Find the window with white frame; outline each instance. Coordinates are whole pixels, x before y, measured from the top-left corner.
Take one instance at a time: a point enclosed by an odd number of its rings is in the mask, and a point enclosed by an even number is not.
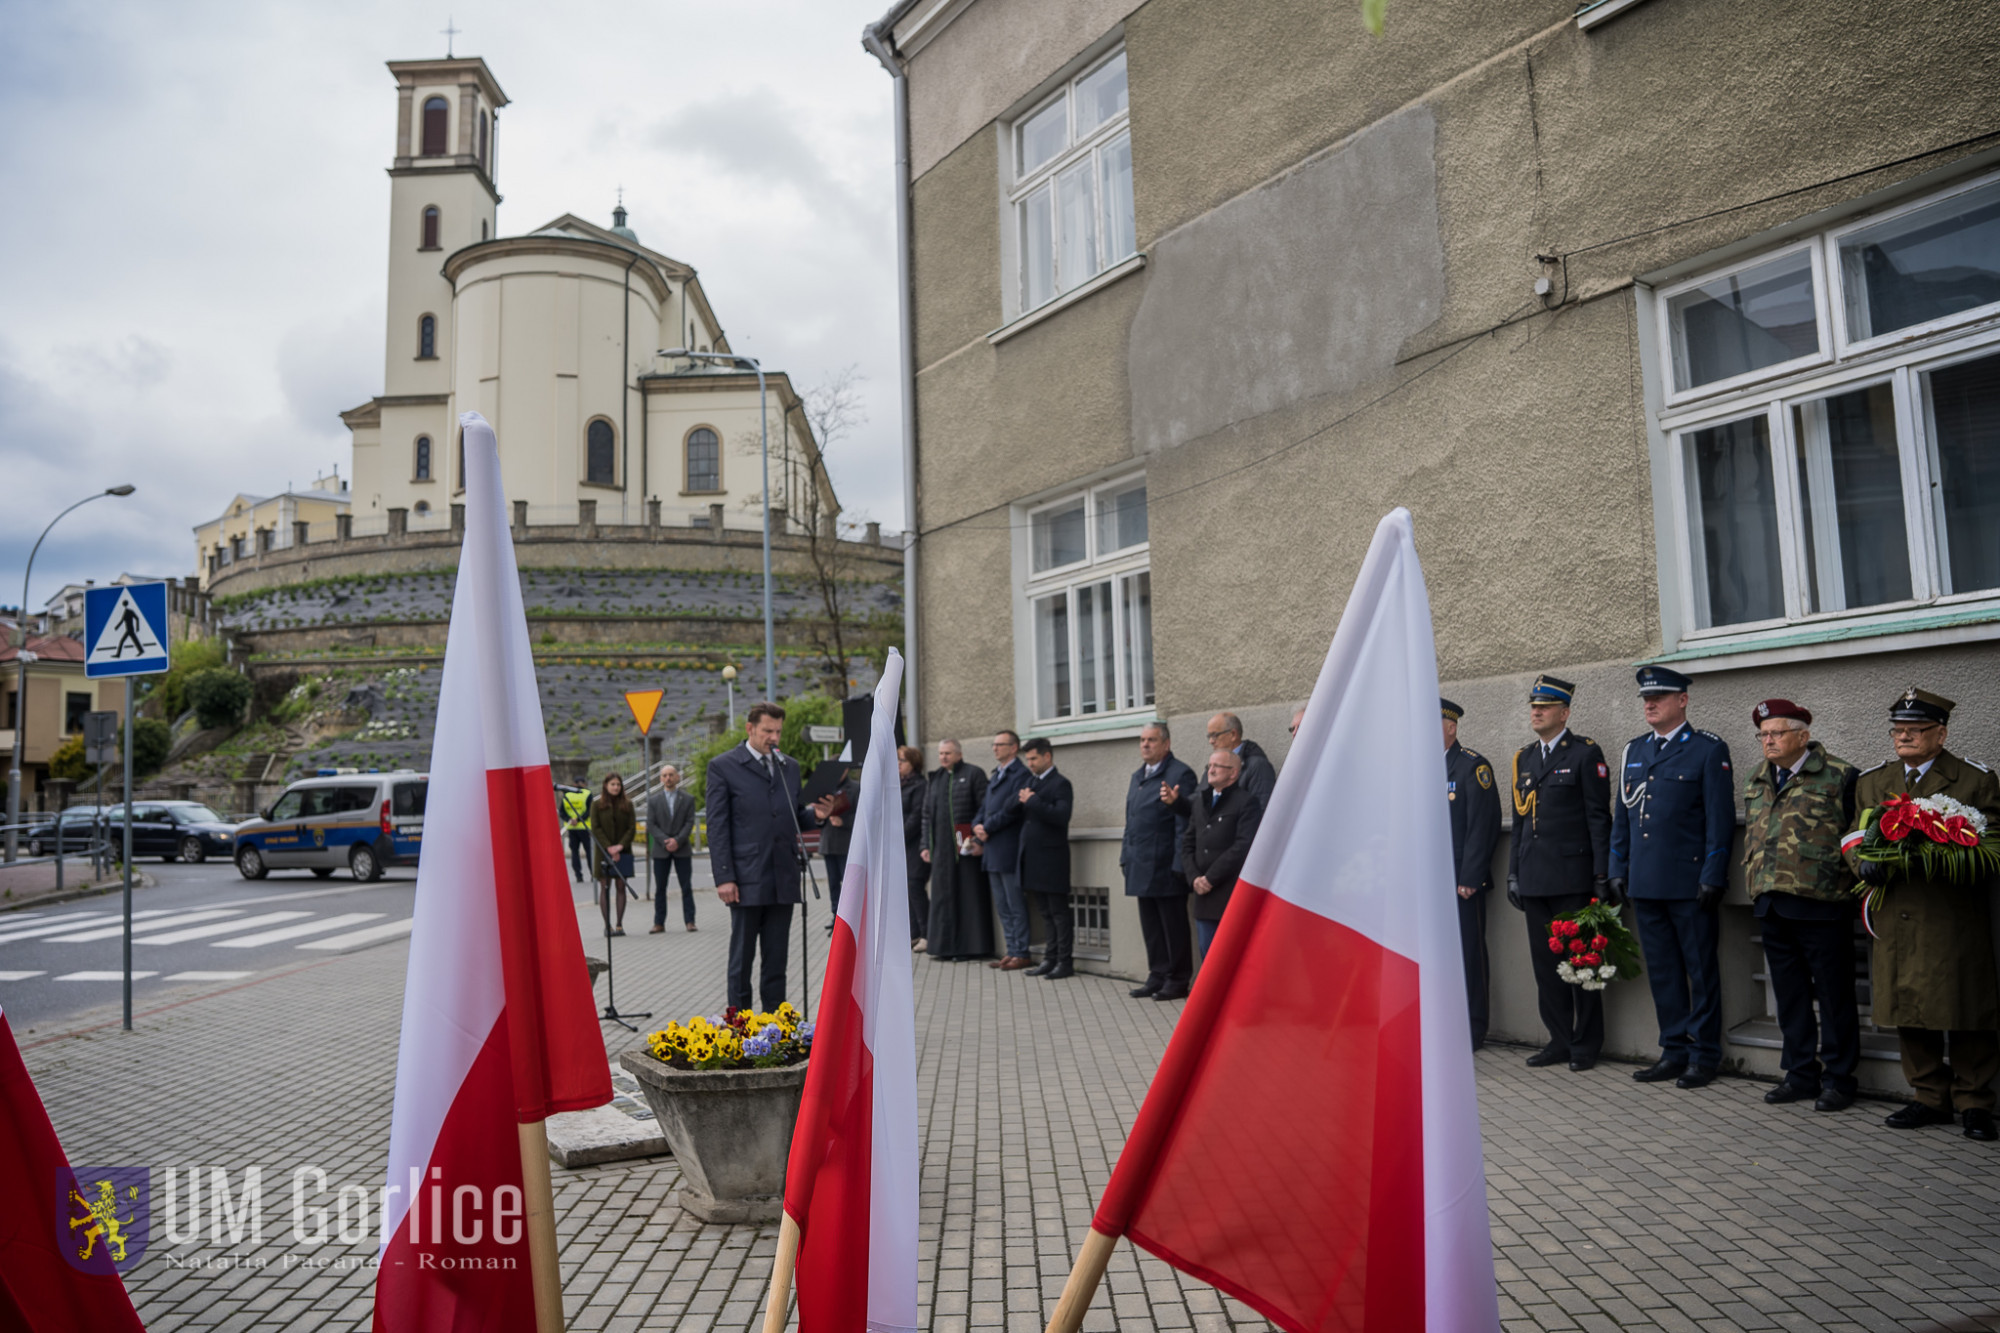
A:
[[[1034,715],[1040,722],[1150,709],[1154,702],[1152,627],[1145,479],[1128,477],[1044,504],[1028,512],[1028,604],[1032,638]]]
[[[1988,177],[1848,223],[1740,264],[1661,290],[1658,308],[1667,365],[1661,428],[1670,445],[1683,591],[1692,633],[1723,632],[1966,601],[2000,600],[2000,178]]]
[[[1122,48],[1064,84],[1051,98],[1012,123],[1008,138],[1010,161],[1008,201],[1013,218],[1018,308],[1025,314],[1074,288],[1136,252],[1126,61]]]

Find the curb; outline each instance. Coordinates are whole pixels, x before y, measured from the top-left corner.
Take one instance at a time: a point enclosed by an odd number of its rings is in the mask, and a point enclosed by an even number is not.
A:
[[[122,891],[122,879],[83,887],[73,888],[6,902],[0,905],[0,914],[23,909],[64,903],[98,895]],[[143,871],[135,871],[133,886],[135,891],[156,886],[157,880]]]

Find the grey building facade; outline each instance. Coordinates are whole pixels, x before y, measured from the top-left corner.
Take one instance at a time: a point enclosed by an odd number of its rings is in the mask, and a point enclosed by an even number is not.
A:
[[[1815,711],[1814,737],[1862,767],[1888,757],[1887,705],[1912,683],[1958,700],[1950,748],[1981,761],[2000,759],[2000,88],[1993,7],[1643,0],[1491,4],[1391,2],[1385,36],[1368,36],[1354,4],[1272,0],[910,0],[887,13],[868,39],[898,77],[907,153],[906,251],[913,543],[908,571],[917,734],[962,738],[975,762],[996,727],[1049,735],[1077,791],[1074,864],[1085,948],[1114,973],[1144,972],[1138,924],[1119,887],[1117,832],[1141,723],[1167,719],[1182,757],[1200,765],[1206,716],[1228,708],[1281,760],[1289,715],[1310,687],[1377,519],[1399,503],[1413,512],[1434,606],[1443,690],[1468,708],[1461,735],[1499,769],[1527,739],[1526,686],[1544,670],[1580,683],[1572,726],[1610,752],[1644,730],[1632,670],[1659,661],[1695,677],[1690,720],[1731,742],[1740,784],[1758,760],[1751,706],[1781,695]],[[1738,887],[1723,907],[1727,1056],[1765,1074],[1778,1068],[1754,920]],[[1540,1040],[1521,917],[1496,896],[1490,916],[1495,1035]],[[1649,1055],[1657,1032],[1643,985],[1609,992],[1610,1051]],[[1864,1081],[1898,1089],[1893,1040],[1873,1040]]]

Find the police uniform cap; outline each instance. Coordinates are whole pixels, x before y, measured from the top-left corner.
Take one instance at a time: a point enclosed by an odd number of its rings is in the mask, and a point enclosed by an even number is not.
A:
[[[1442,719],[1457,722],[1462,718],[1464,711],[1461,706],[1450,700],[1440,697]]]
[[[1789,718],[1797,720],[1809,727],[1813,719],[1810,710],[1789,700],[1783,699],[1766,699],[1752,709],[1753,726],[1761,727],[1763,722],[1772,718]]]
[[[1918,688],[1913,685],[1891,705],[1890,720],[1901,722],[1928,722],[1946,724],[1955,705],[1954,701]]]
[[[1572,702],[1576,687],[1573,683],[1543,673],[1537,677],[1529,692],[1529,704],[1557,704],[1568,707]]]
[[[1692,683],[1689,677],[1670,668],[1649,665],[1638,669],[1636,678],[1641,696],[1670,694],[1687,692]]]

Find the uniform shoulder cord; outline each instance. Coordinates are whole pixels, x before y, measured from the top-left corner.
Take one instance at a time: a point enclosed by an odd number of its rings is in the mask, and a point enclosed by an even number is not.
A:
[[[1650,787],[1650,777],[1633,788],[1627,783],[1624,776],[1629,770],[1629,754],[1633,741],[1628,741],[1622,751],[1619,781],[1619,798],[1627,809],[1637,810],[1644,802]]]
[[[1534,822],[1538,805],[1538,791],[1529,791],[1524,801],[1519,782],[1519,761],[1520,751],[1517,750],[1511,761],[1512,798],[1517,818]]]

